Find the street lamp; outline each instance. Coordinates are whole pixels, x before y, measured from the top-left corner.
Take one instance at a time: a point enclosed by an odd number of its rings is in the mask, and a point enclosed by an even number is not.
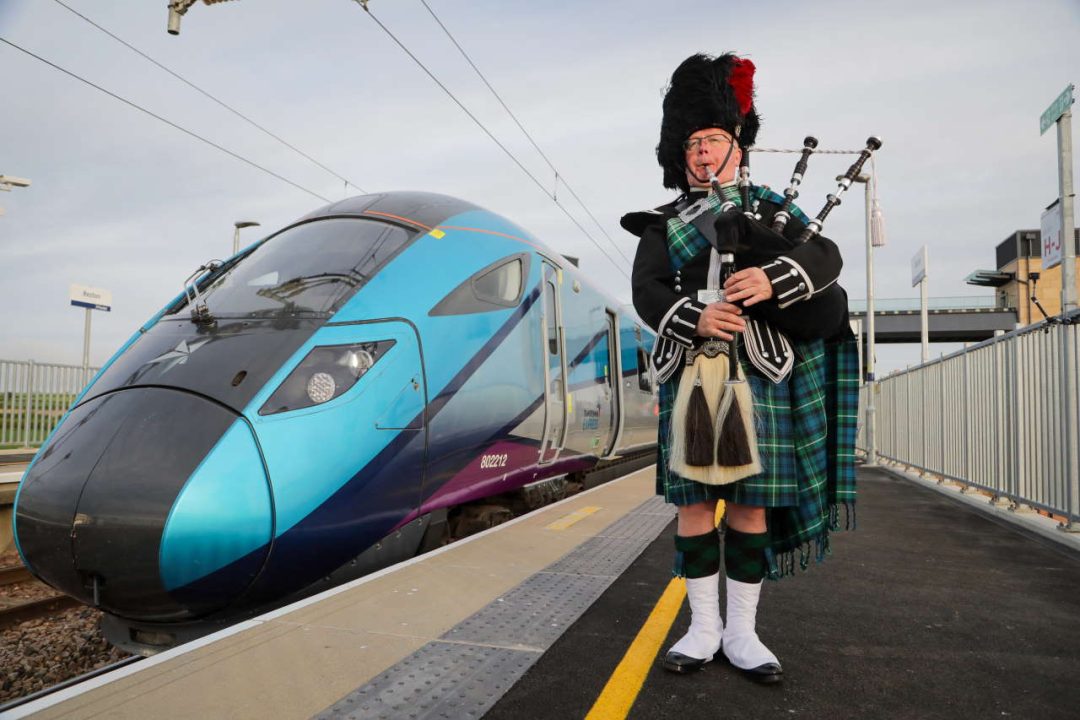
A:
[[[872,223],[873,213],[871,191],[871,176],[864,174],[860,174],[854,178],[854,182],[863,183],[865,192],[865,226],[867,305],[866,310],[867,326],[867,359],[865,373],[867,393],[866,416],[867,444],[868,448],[866,466],[873,467],[877,465],[876,441],[875,374],[875,328]],[[844,176],[837,176],[838,182]]]
[[[259,226],[260,223],[253,221],[237,221],[234,223],[235,229],[233,243],[233,253],[234,257],[239,251],[239,237],[241,228],[254,227]]]
[[[0,174],[0,191],[10,192],[13,187],[25,188],[31,186],[31,181],[28,179]],[[0,215],[4,214],[3,208],[0,206]]]

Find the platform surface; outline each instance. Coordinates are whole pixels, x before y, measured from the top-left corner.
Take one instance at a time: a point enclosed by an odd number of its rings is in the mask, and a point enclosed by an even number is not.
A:
[[[64,693],[61,703],[52,698],[17,711],[38,718],[310,718],[433,642],[467,649],[495,645],[533,663],[573,620],[555,629],[535,620],[525,642],[498,643],[489,641],[499,630],[475,621],[462,638],[443,638],[448,633],[460,631],[475,613],[512,596],[514,590],[586,542],[604,542],[604,531],[644,504],[654,508],[651,534],[639,542],[635,556],[668,524],[673,511],[653,496],[654,472],[652,466],[412,561],[274,613],[163,654],[93,681],[90,688]],[[620,567],[605,577],[578,572],[573,594],[588,596],[588,603],[572,616],[575,620],[625,568]],[[528,618],[509,618],[511,625],[529,627]],[[629,540],[630,533],[607,541]]]
[[[893,718],[966,720],[972,718],[1075,719],[1080,713],[1080,556],[1039,537],[991,519],[937,493],[879,471],[859,469],[857,531],[833,535],[833,555],[796,577],[765,583],[759,616],[759,634],[784,664],[785,680],[780,686],[755,686],[724,663],[710,663],[693,676],[667,673],[654,661],[629,715],[630,719]],[[653,608],[670,575],[673,527],[669,527],[604,595],[486,715],[486,720],[587,717],[611,674]],[[681,637],[690,621],[685,602],[662,649]]]
[[[301,608],[261,618],[223,638],[150,665],[41,711],[34,717],[97,718],[491,718],[852,718],[1076,718],[1080,707],[1080,554],[909,481],[875,470],[859,470],[858,530],[834,534],[832,556],[795,577],[765,584],[759,621],[759,633],[784,663],[785,681],[777,687],[759,687],[718,661],[687,677],[664,672],[652,655],[640,680],[619,689],[637,695],[626,714],[604,712],[605,688],[671,581],[673,521],[671,510],[653,499],[651,467]],[[684,602],[659,647],[660,654],[684,632],[690,615]],[[553,614],[558,604],[575,605],[564,628]]]

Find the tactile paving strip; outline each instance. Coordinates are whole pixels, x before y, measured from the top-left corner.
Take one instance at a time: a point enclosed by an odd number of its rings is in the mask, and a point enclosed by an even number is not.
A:
[[[444,718],[452,720],[481,717],[538,658],[541,652],[433,642],[427,645],[315,717],[319,720],[396,720],[400,718]]]
[[[430,720],[480,717],[506,692],[637,557],[674,517],[674,510],[657,497],[649,499],[597,535],[445,633],[439,641],[432,641],[315,717],[319,720],[341,719]]]
[[[615,578],[609,576],[571,575],[541,572],[534,575],[503,596],[460,623],[442,636],[444,640],[515,648],[546,649],[598,598]]]

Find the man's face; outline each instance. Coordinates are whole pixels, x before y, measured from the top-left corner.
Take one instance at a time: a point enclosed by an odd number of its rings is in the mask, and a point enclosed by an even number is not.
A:
[[[708,188],[710,170],[721,184],[733,180],[736,176],[742,152],[734,143],[732,136],[726,131],[718,128],[707,128],[693,132],[684,144],[686,168],[688,181],[691,187]]]

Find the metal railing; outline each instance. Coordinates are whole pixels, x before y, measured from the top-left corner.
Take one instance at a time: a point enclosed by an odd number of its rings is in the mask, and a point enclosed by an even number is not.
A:
[[[32,447],[42,444],[89,380],[97,373],[98,367],[85,370],[80,366],[24,361],[0,360],[0,449],[19,447]]]
[[[1077,426],[1077,409],[1080,404],[1077,361],[1080,352],[1080,312],[1072,313],[1072,324],[1036,324],[963,349],[952,354],[879,380],[875,400],[878,457],[990,492],[995,498],[1008,499],[1015,508],[1034,507],[1066,518],[1063,529],[1080,530],[1080,430]],[[860,422],[858,448],[866,451],[866,422]],[[865,420],[867,386],[861,388],[860,419]]]
[[[936,297],[928,298],[928,310],[950,310],[959,311],[976,310],[1011,309],[1004,298],[994,295],[989,296],[970,296]],[[921,301],[919,297],[913,298],[875,298],[875,312],[921,311]],[[849,304],[849,311],[856,313],[865,313],[867,305],[866,299],[850,299]]]

